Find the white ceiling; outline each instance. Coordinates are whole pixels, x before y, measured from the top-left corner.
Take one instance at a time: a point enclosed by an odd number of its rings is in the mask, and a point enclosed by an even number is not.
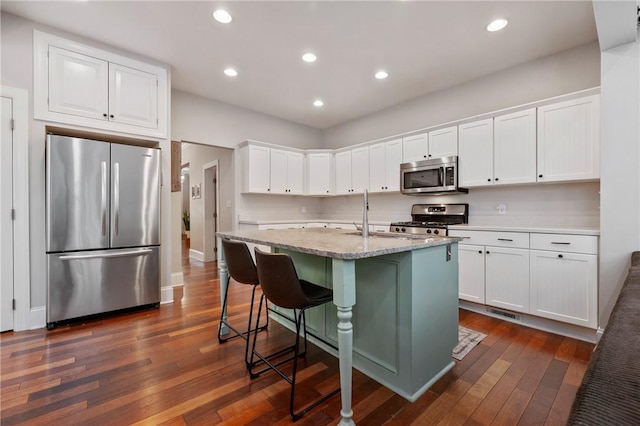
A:
[[[0,6],[2,10],[170,64],[172,69],[172,87],[181,90],[321,129],[328,128],[401,102],[524,62],[598,40],[591,1],[351,1],[251,1],[43,1],[2,1]],[[212,20],[211,11],[223,7],[235,17],[231,24],[223,25]],[[510,25],[499,33],[487,33],[485,26],[496,17],[508,18]],[[316,64],[303,63],[301,54],[312,50],[318,57]],[[376,81],[372,76],[379,68],[389,71],[389,79]],[[223,68],[235,67],[240,74],[233,80],[223,74]],[[322,108],[313,107],[312,102],[319,97],[326,103]]]

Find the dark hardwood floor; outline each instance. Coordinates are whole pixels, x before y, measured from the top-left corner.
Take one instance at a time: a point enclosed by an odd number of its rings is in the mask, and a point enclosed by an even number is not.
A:
[[[136,424],[159,425],[265,425],[288,424],[288,384],[273,373],[250,381],[243,364],[244,341],[237,339],[219,345],[216,335],[220,310],[216,262],[204,263],[183,258],[185,286],[175,292],[176,302],[156,309],[106,317],[56,329],[2,333],[0,342],[1,425],[119,425]],[[488,334],[487,338],[421,397],[412,404],[355,370],[353,374],[353,397],[354,419],[358,425],[489,425],[564,425],[576,391],[582,379],[593,345],[460,310],[460,324]],[[312,345],[299,373],[301,405],[338,384],[338,365],[336,359]],[[335,397],[307,414],[298,425],[331,425],[339,421],[340,399]],[[229,315],[233,323],[244,324],[250,293],[244,286],[231,283]],[[290,332],[272,321],[268,332],[261,333],[262,343],[275,347],[291,336]]]

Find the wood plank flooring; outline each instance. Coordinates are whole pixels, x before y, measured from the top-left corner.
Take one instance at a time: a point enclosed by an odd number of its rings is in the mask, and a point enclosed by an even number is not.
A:
[[[176,302],[160,308],[101,318],[48,331],[7,332],[0,335],[0,423],[4,426],[19,424],[38,425],[266,425],[290,424],[288,413],[288,384],[274,374],[267,374],[250,381],[244,367],[244,341],[237,339],[219,345],[216,335],[220,310],[216,262],[202,264],[184,257],[185,286],[175,291]],[[353,374],[353,397],[354,419],[358,425],[564,425],[576,391],[582,379],[593,345],[460,310],[460,324],[487,334],[483,341],[418,400],[412,404],[355,370]],[[337,360],[312,345],[299,373],[300,406],[335,387],[339,380]],[[246,322],[251,289],[232,282],[229,303],[230,322],[242,326]],[[340,399],[335,397],[310,412],[295,424],[304,425],[333,425],[339,421]],[[268,331],[260,333],[260,344],[273,348],[286,342],[292,333],[272,321]]]

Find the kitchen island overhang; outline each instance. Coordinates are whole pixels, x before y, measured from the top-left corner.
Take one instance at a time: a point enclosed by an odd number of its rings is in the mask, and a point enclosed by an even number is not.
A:
[[[452,351],[458,340],[458,278],[457,243],[461,239],[448,237],[412,238],[373,234],[366,239],[352,231],[318,228],[228,232],[219,232],[216,236],[272,247],[273,251],[284,252],[292,256],[299,277],[334,290],[334,304],[316,308],[308,313],[307,321],[320,346],[335,354],[330,348],[337,344],[342,392],[342,425],[352,424],[351,399],[351,368],[355,367],[410,401],[414,401],[453,366]],[[227,273],[223,253],[219,251],[221,298],[226,291]],[[277,310],[281,315],[290,316],[286,310]]]

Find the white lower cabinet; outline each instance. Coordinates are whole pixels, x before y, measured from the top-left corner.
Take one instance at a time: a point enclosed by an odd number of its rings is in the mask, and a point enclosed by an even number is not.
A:
[[[597,328],[597,236],[579,236],[539,234],[531,236],[530,269],[531,285],[530,290],[531,314],[590,328]],[[579,254],[573,251],[584,251]]]
[[[471,231],[450,229],[449,235],[465,238],[464,242],[459,244],[459,298],[463,300],[577,325],[592,329],[597,328],[597,296],[598,292],[597,273],[598,236],[553,234],[516,232]]]
[[[498,247],[486,246],[485,251],[485,265],[486,269],[485,282],[485,290],[486,304],[513,311],[527,313],[529,312],[529,249],[522,249]]]

